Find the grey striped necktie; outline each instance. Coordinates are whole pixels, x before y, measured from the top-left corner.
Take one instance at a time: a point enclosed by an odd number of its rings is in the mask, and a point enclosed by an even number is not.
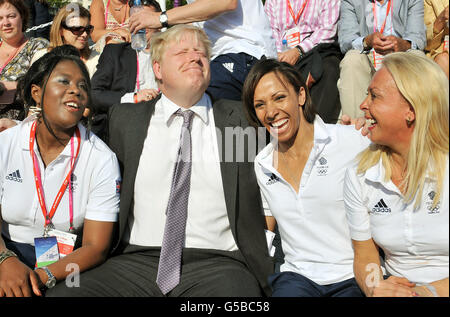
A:
[[[159,263],[157,278],[156,282],[163,294],[166,294],[179,284],[180,276],[182,250],[184,246],[188,201],[190,190],[191,166],[191,136],[190,132],[192,119],[194,114],[191,110],[183,111],[180,108],[175,114],[183,116],[183,124],[181,130],[180,141],[180,145],[174,170],[168,204],[166,212],[166,221]]]

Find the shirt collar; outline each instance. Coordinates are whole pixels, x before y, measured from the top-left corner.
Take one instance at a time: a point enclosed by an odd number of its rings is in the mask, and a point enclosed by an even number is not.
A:
[[[31,127],[33,123],[37,119],[36,115],[31,115],[33,116],[28,117],[20,123],[22,149],[25,150],[29,151],[29,143]],[[87,136],[87,132],[85,127],[80,123],[78,123],[78,127],[80,132],[80,140],[82,144],[84,139],[85,140]],[[71,156],[71,151],[70,144],[69,142],[60,154],[60,155]],[[37,148],[37,144],[35,141],[35,146],[34,144],[35,149]],[[82,145],[81,143],[80,148]]]
[[[319,146],[321,148],[331,140],[331,136],[326,126],[326,125],[320,117],[320,116],[316,115],[314,122],[314,144]],[[257,163],[263,168],[272,172],[274,172],[273,165],[273,153],[276,146],[276,142],[274,138],[257,156]],[[321,149],[318,151],[321,152]]]
[[[206,125],[209,121],[208,118],[208,110],[212,107],[210,97],[205,93],[203,96],[196,104],[189,108],[189,110],[193,111]],[[188,109],[185,109],[177,105],[173,102],[167,97],[163,93],[160,100],[162,106],[164,122],[168,125],[170,120],[175,113],[180,109],[184,111]]]

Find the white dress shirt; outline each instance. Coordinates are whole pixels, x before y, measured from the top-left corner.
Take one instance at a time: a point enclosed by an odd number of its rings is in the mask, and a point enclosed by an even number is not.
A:
[[[129,244],[144,246],[161,246],[162,242],[166,218],[166,212],[174,168],[180,141],[180,136],[183,119],[174,113],[180,108],[163,94],[161,98],[155,105],[155,112],[152,116],[140,159],[135,182],[134,205],[134,210],[129,220]],[[191,124],[192,154],[191,185],[188,206],[185,247],[190,248],[219,249],[217,250],[233,251],[238,249],[231,232],[226,206],[219,160],[219,153],[212,105],[209,97],[205,94],[201,100],[189,109],[195,113]]]
[[[302,174],[298,194],[273,166],[274,144],[270,144],[259,153],[255,160],[255,170],[259,186],[269,206],[271,212],[277,221],[286,262],[280,267],[282,272],[288,271],[300,274],[320,285],[326,285],[343,281],[353,277],[353,251],[345,213],[343,198],[343,185],[345,170],[351,163],[357,154],[369,145],[369,140],[361,135],[353,126],[347,126],[331,124],[326,124],[317,115],[314,124],[314,144]]]
[[[432,203],[435,193],[435,180],[427,176],[425,185],[421,194],[422,202],[418,209],[414,208],[415,200],[407,204],[403,201],[403,196],[396,186],[390,181],[384,182],[385,171],[381,161],[360,175],[356,175],[356,166],[348,169],[345,180],[344,197],[351,236],[353,240],[364,241],[373,238],[376,244],[383,249],[385,256],[385,266],[388,273],[395,276],[404,277],[413,282],[428,283],[449,277],[449,195],[448,156],[447,164],[440,202],[436,208],[432,208]]]

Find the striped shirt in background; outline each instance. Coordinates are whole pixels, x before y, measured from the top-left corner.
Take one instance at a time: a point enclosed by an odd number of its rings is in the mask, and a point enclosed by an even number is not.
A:
[[[301,41],[300,46],[305,53],[320,43],[332,43],[336,34],[337,28],[337,22],[339,18],[340,0],[266,0],[265,5],[265,11],[270,21],[278,52],[282,52],[282,40],[284,39],[286,31],[296,26],[295,22],[288,8],[288,2],[290,2],[294,15],[298,15],[305,2],[307,2],[302,14],[298,20],[298,24],[300,31]]]

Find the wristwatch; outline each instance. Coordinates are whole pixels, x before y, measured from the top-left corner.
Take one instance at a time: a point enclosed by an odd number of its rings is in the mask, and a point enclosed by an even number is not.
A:
[[[366,40],[367,38],[367,36],[363,38],[363,50],[366,51],[370,50],[370,48]]]
[[[159,17],[160,22],[162,26],[162,27],[167,28],[169,27],[168,21],[168,17],[166,13],[166,11],[165,11],[161,12],[161,13]]]
[[[8,250],[0,252],[0,264],[1,264],[7,259],[10,257],[17,257],[17,256],[14,252],[10,250]]]
[[[47,268],[49,267],[43,266],[45,267],[40,267],[35,269],[35,270],[40,269],[44,270],[48,277],[47,282],[46,281],[45,285],[47,288],[48,289],[53,288],[56,284],[56,279],[49,269]]]

